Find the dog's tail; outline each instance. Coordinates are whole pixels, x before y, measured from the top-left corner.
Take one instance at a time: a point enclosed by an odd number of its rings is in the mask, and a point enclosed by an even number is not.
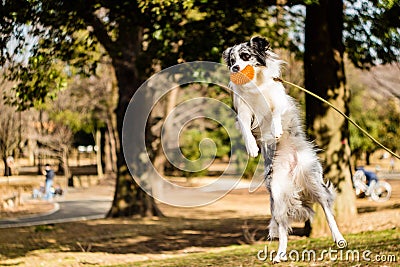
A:
[[[318,158],[315,153],[311,148],[307,148],[296,153],[296,165],[293,171],[293,175],[295,184],[299,187],[305,189],[309,196],[313,202],[318,202],[323,201],[327,203],[329,207],[332,207],[336,196],[336,191],[333,183],[329,180],[325,182],[323,180],[323,170]]]

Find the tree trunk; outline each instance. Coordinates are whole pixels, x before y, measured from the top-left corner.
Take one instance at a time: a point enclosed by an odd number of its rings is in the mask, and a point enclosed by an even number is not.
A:
[[[346,87],[343,59],[344,47],[342,41],[343,19],[343,2],[339,0],[322,0],[317,4],[311,4],[306,7],[305,38],[305,49],[304,60],[305,82],[306,87],[333,104],[347,115],[348,109],[349,91]],[[309,133],[322,150],[321,155],[326,179],[333,182],[337,191],[337,196],[334,210],[338,223],[349,219],[356,214],[355,197],[352,188],[350,169],[350,155],[348,122],[335,111],[311,96],[306,95],[306,121]],[[316,235],[329,232],[322,210],[318,208],[312,227],[312,234]]]
[[[114,132],[115,126],[114,128],[112,119],[108,118],[107,119],[106,123],[107,127],[108,128],[104,130],[104,147],[103,151],[104,155],[104,164],[105,172],[108,173],[112,173],[116,172],[117,168],[117,158],[116,154],[117,150],[116,139]],[[116,122],[113,123],[116,124]]]
[[[67,188],[68,186],[68,179],[71,178],[71,172],[69,166],[69,161],[68,157],[69,153],[69,150],[67,145],[62,145],[61,148],[61,156],[62,166],[64,174],[65,179],[65,183],[63,184],[64,188]]]
[[[103,151],[101,144],[101,131],[98,129],[96,129],[95,134],[95,143],[97,148],[96,155],[96,163],[97,167],[98,179],[103,179],[104,177],[102,162],[102,149]]]
[[[3,155],[4,170],[4,176],[11,176],[11,169],[8,165],[7,161],[7,157],[4,157]]]
[[[124,117],[129,103],[133,95],[139,87],[141,82],[135,63],[141,47],[141,42],[143,33],[141,28],[128,25],[130,28],[125,31],[120,32],[121,36],[121,40],[125,39],[125,46],[120,46],[123,50],[115,54],[111,54],[118,84],[119,95],[118,104],[116,109],[118,140],[119,147],[117,149],[117,177],[116,186],[113,203],[107,217],[124,217],[136,215],[143,216],[157,216],[162,215],[156,205],[154,199],[143,190],[134,180],[128,170],[124,155],[124,149],[128,149],[125,153],[132,153],[132,157],[137,158],[147,151],[139,151],[138,147],[133,144],[128,148],[123,148],[122,143]],[[133,121],[129,123],[134,127],[129,133],[135,136],[146,134],[135,130],[134,125],[139,122]],[[129,166],[136,170],[140,169],[142,166],[137,165]],[[146,169],[142,172],[136,172],[146,177]]]
[[[171,113],[174,108],[176,105],[178,99],[179,91],[179,87],[175,87],[177,88],[172,89],[166,97],[164,105],[164,109],[162,111],[163,115],[166,116]],[[155,154],[154,165],[155,168],[160,175],[164,175],[164,168],[166,164],[167,160],[162,145],[159,145],[159,147]],[[171,127],[173,127],[173,125],[164,125],[163,132],[163,137],[166,138],[171,131]]]

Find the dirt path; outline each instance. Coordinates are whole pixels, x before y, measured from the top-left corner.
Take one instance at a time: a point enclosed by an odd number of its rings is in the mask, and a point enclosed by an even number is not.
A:
[[[234,190],[217,201],[211,204],[205,206],[193,208],[183,208],[175,207],[160,203],[158,204],[160,208],[167,217],[178,217],[192,219],[210,219],[227,218],[262,217],[267,218],[270,216],[269,203],[269,196],[264,187],[261,187],[256,191],[251,194],[247,188]],[[342,223],[341,227],[344,232],[363,231],[367,230],[388,228],[396,226],[396,222],[400,222],[399,217],[396,212],[400,207],[400,180],[390,180],[393,190],[391,199],[383,203],[378,203],[365,199],[356,199],[356,205],[361,213],[356,221]],[[100,197],[112,199],[114,187],[114,181],[105,181],[99,185],[93,186],[89,188],[70,188],[65,196],[60,199],[64,200],[73,200],[82,199],[86,200]],[[32,200],[27,202],[17,210],[2,212],[0,218],[5,218],[32,215],[36,213],[45,213],[53,208],[52,204],[45,201]]]
[[[161,210],[169,217],[200,218],[223,218],[262,217],[267,218],[270,216],[269,197],[264,187],[253,193],[249,193],[247,189],[234,190],[223,198],[212,204],[203,207],[183,209],[160,204]],[[393,197],[388,201],[383,203],[379,203],[366,199],[356,199],[357,208],[362,211],[355,220],[339,223],[339,226],[343,233],[354,233],[373,230],[377,230],[390,229],[396,227],[400,227],[400,180],[390,182],[393,188]],[[296,224],[298,227],[303,226],[300,224]],[[366,210],[371,212],[364,212]]]

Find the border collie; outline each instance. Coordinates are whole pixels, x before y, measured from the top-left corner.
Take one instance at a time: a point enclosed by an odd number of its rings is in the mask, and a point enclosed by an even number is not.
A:
[[[293,98],[287,95],[282,84],[272,79],[281,75],[280,71],[283,61],[279,59],[277,55],[271,51],[268,41],[261,37],[253,37],[250,41],[236,45],[225,50],[222,56],[231,73],[231,81],[229,85],[233,92],[233,105],[237,112],[237,123],[244,140],[247,152],[252,157],[256,157],[261,149],[264,160],[266,184],[270,194],[271,218],[269,226],[269,238],[279,238],[279,246],[277,254],[274,258],[273,262],[279,262],[287,260],[286,250],[287,250],[288,233],[291,229],[291,222],[311,219],[314,213],[311,205],[316,202],[322,206],[334,240],[339,248],[344,248],[347,244],[338,228],[332,212],[332,207],[335,196],[334,188],[330,182],[324,183],[323,178],[323,170],[316,153],[316,149],[312,143],[307,140],[302,125],[299,108]]]

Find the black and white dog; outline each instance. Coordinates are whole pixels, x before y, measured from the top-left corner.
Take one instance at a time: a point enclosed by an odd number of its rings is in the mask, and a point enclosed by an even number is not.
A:
[[[230,82],[229,86],[233,91],[233,105],[237,112],[238,126],[243,136],[247,151],[250,156],[257,157],[260,148],[263,155],[266,169],[266,181],[270,196],[272,218],[269,225],[269,238],[279,238],[279,247],[274,262],[288,260],[286,255],[288,236],[292,221],[303,221],[311,218],[314,212],[311,205],[316,202],[321,204],[332,233],[333,239],[341,249],[345,246],[346,242],[338,228],[332,212],[332,207],[335,195],[333,186],[329,182],[325,184],[323,180],[323,171],[314,146],[306,138],[301,122],[299,110],[294,100],[286,94],[283,85],[272,78],[280,77],[280,72],[282,61],[270,50],[268,41],[261,37],[254,37],[248,42],[242,43],[226,49],[223,53],[223,58],[232,73],[237,73],[249,66],[254,68],[254,74],[247,83],[240,85]]]

